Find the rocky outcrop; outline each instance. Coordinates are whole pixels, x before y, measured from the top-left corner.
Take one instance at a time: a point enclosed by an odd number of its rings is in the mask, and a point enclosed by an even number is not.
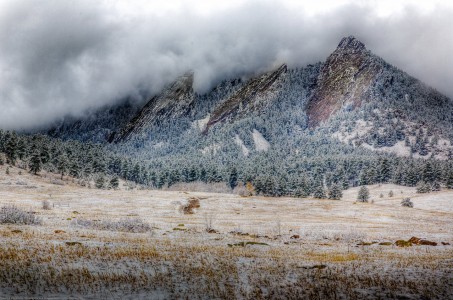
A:
[[[179,78],[165,89],[162,93],[152,98],[119,133],[115,133],[109,138],[109,142],[121,142],[127,140],[132,136],[142,133],[144,130],[156,125],[160,122],[166,119],[178,117],[187,114],[193,107],[194,102],[193,81],[194,76],[193,73],[188,73]]]
[[[265,74],[259,77],[251,79],[245,85],[229,98],[225,100],[212,112],[204,132],[206,133],[210,126],[227,119],[233,119],[244,113],[259,109],[261,107],[265,106],[270,99],[272,99],[271,94],[277,91],[278,83],[283,80],[283,76],[287,71],[287,67],[285,63],[276,70]]]
[[[313,128],[325,121],[329,119],[331,115],[343,108],[348,109],[353,109],[361,105],[362,101],[367,97],[367,93],[380,71],[382,67],[377,57],[373,55],[366,49],[364,44],[352,36],[349,36],[342,39],[337,48],[327,59],[322,68],[317,81],[317,85],[312,96],[307,105],[308,125]]]

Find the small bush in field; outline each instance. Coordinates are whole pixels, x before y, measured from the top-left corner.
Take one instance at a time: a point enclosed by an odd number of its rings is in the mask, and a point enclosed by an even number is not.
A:
[[[184,214],[194,214],[194,209],[199,208],[200,206],[200,202],[198,198],[192,197],[190,198],[189,198],[187,203],[182,206],[181,209]]]
[[[414,207],[414,205],[410,198],[404,198],[401,203],[402,206],[405,207],[410,207],[410,208]]]
[[[0,224],[12,224],[35,225],[40,225],[43,221],[38,217],[37,217],[31,212],[22,210],[17,207],[13,205],[3,206],[0,210]]]
[[[51,205],[50,201],[46,200],[43,200],[42,203],[42,209],[47,210],[51,210],[52,208],[51,209]]]

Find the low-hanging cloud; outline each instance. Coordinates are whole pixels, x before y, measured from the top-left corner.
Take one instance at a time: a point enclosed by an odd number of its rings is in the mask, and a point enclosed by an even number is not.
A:
[[[397,14],[381,17],[376,14],[372,6],[348,4],[321,14],[312,14],[272,2],[251,2],[209,14],[200,14],[188,9],[159,14],[143,14],[126,18],[103,2],[83,0],[71,1],[12,1],[0,10],[0,129],[27,129],[48,124],[66,115],[81,116],[89,110],[118,101],[126,96],[138,97],[140,91],[159,92],[163,86],[188,70],[195,71],[195,90],[205,92],[222,79],[249,75],[267,70],[285,62],[291,67],[298,67],[324,60],[334,49],[343,36],[354,35],[365,43],[368,48],[388,61],[448,95],[453,97],[453,38],[451,34],[453,11],[448,7],[439,6],[428,13],[409,7]]]

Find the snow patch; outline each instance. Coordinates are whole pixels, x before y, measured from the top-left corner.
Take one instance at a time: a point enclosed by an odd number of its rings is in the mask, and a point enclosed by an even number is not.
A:
[[[361,144],[363,147],[374,151],[378,151],[389,153],[393,153],[401,157],[409,157],[411,153],[411,151],[410,147],[406,146],[404,141],[399,141],[394,145],[390,147],[384,146],[385,147],[376,148],[366,143]],[[414,154],[414,158],[415,156],[417,154]],[[422,156],[419,157],[423,158]],[[427,158],[428,156],[424,157]]]
[[[253,134],[253,138],[255,145],[255,150],[259,152],[264,151],[268,151],[270,144],[257,129],[253,129],[252,136]]]
[[[211,145],[210,145],[200,150],[204,155],[210,153],[215,155],[220,148],[221,148],[221,144],[216,143]]]
[[[207,123],[208,123],[210,118],[210,114],[207,114],[207,116],[205,118],[193,121],[191,126],[193,127],[191,128],[198,128],[200,131],[204,131],[206,129]]]
[[[243,155],[247,157],[249,155],[250,151],[245,145],[242,139],[236,133],[234,140],[235,144],[236,144],[241,148]]]

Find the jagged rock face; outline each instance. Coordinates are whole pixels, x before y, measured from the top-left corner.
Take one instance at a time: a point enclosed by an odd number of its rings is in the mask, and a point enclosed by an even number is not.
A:
[[[227,119],[233,119],[239,116],[243,113],[258,109],[266,104],[265,102],[272,99],[271,94],[275,92],[279,83],[283,80],[283,76],[287,71],[287,67],[285,63],[276,70],[265,74],[259,77],[252,79],[233,95],[221,103],[212,113],[206,127],[205,132],[206,133],[210,126]]]
[[[365,45],[354,37],[350,36],[342,39],[337,48],[328,58],[322,68],[317,81],[317,85],[307,107],[308,123],[309,127],[314,127],[327,120],[332,115],[343,108],[355,108],[361,105],[362,101],[368,97],[368,92],[379,73],[382,68],[379,59],[366,50]]]
[[[109,142],[119,142],[127,140],[132,136],[142,133],[144,130],[156,125],[161,121],[166,119],[179,117],[188,113],[192,109],[194,102],[193,79],[193,73],[188,73],[177,80],[169,86],[160,94],[152,98],[130,122],[118,134],[114,134],[110,137]]]

